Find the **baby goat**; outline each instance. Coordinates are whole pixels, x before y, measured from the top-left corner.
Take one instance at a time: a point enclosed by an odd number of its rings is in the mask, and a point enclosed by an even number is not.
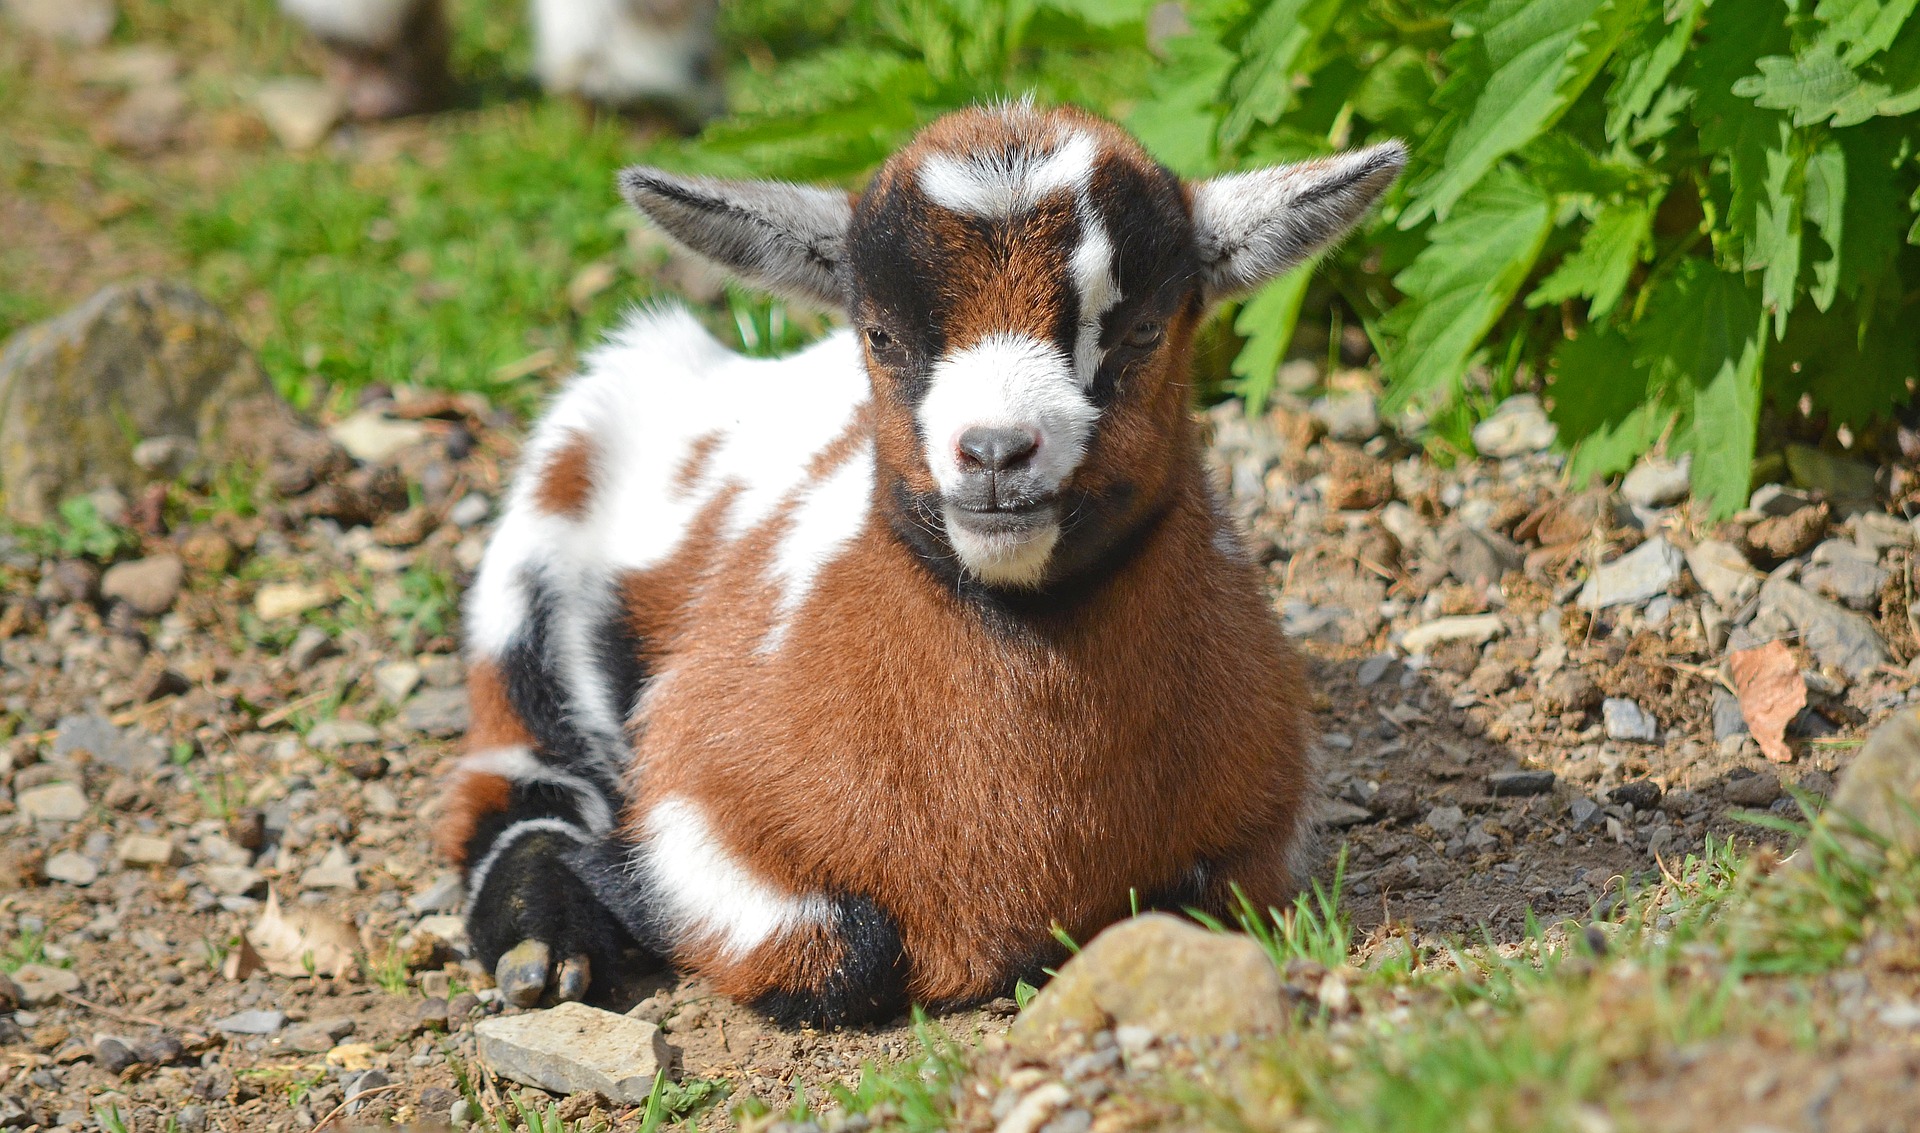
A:
[[[634,945],[789,1023],[859,1021],[995,997],[1058,958],[1050,925],[1083,939],[1142,904],[1224,910],[1236,882],[1258,906],[1283,900],[1295,884],[1308,788],[1303,679],[1233,526],[1211,493],[1189,404],[1191,344],[1206,307],[1288,271],[1343,234],[1395,178],[1405,156],[1398,144],[1184,185],[1119,128],[1083,112],[1016,104],[947,115],[889,160],[862,193],[625,171],[627,199],[674,238],[758,285],[845,311],[851,326],[788,358],[766,362],[731,354],[678,309],[639,314],[599,349],[537,427],[470,600],[472,730],[438,825],[445,851],[467,871],[471,939],[487,964],[526,939],[548,945],[553,991],[571,997]]]

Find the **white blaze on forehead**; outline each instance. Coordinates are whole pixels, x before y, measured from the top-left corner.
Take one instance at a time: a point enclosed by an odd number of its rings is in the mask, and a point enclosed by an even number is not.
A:
[[[930,387],[917,412],[930,469],[943,491],[954,491],[964,480],[956,446],[961,432],[974,427],[1015,427],[1033,430],[1040,442],[1028,466],[1042,491],[1053,492],[1077,469],[1098,413],[1074,375],[1066,358],[1054,347],[1025,334],[994,334],[940,361],[932,369]]]
[[[973,154],[936,153],[923,160],[918,177],[920,187],[934,203],[957,213],[991,218],[1015,216],[1055,192],[1070,190],[1082,196],[1091,179],[1099,148],[1093,137],[1081,131],[1069,131],[1053,150],[1042,153],[1024,149],[990,151]]]

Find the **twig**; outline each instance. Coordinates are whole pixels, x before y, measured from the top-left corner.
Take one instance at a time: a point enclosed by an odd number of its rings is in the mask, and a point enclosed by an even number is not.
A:
[[[151,1017],[124,1012],[93,1002],[71,992],[62,992],[60,997],[87,1009],[126,1022],[166,1029],[170,1026],[162,1020]]]
[[[356,1094],[340,1103],[314,1126],[316,1133],[325,1128],[345,1111],[349,1106],[369,1097],[402,1089],[404,1084],[397,1083],[366,1090]]]
[[[322,689],[292,701],[258,719],[255,726],[261,729],[275,727],[295,713],[320,702],[333,694],[333,689]]]

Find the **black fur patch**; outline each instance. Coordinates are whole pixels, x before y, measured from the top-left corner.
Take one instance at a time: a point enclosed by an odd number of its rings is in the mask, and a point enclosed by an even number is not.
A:
[[[616,737],[596,738],[578,727],[574,698],[557,669],[552,631],[556,601],[553,591],[539,578],[528,579],[528,608],[523,627],[500,660],[508,698],[517,715],[534,738],[537,757],[587,779],[598,788],[616,814],[623,804],[623,786],[596,755],[596,744],[618,743]],[[639,664],[635,645],[634,666]]]
[[[517,838],[494,860],[472,905],[467,926],[475,956],[490,971],[503,953],[529,938],[547,943],[555,961],[579,954],[588,955],[596,986],[603,986],[611,973],[646,964],[647,952],[568,867],[565,857],[581,843],[557,831],[537,830]]]
[[[759,997],[750,1005],[784,1027],[854,1025],[887,1021],[900,1015],[908,1006],[906,983],[908,965],[900,932],[892,916],[866,896],[848,895],[835,899],[836,929],[845,950],[842,962],[820,986],[786,989]]]

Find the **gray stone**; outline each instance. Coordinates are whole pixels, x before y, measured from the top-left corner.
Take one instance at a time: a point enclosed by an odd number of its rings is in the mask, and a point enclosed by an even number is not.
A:
[[[464,733],[468,726],[468,705],[465,687],[448,688],[425,688],[416,693],[402,710],[400,720],[403,726],[413,731],[436,737],[452,737]]]
[[[1599,567],[1580,592],[1579,604],[1586,609],[1602,609],[1620,605],[1636,605],[1666,591],[1679,578],[1685,559],[1681,551],[1663,537],[1655,537],[1616,559]]]
[[[1391,653],[1382,653],[1368,657],[1359,665],[1356,675],[1357,683],[1362,687],[1370,687],[1380,681],[1388,672],[1396,660]]]
[[[346,1083],[343,1093],[347,1103],[347,1112],[356,1113],[372,1099],[368,1096],[384,1090],[393,1084],[391,1078],[383,1071],[377,1068],[372,1068],[361,1072]]]
[[[1750,499],[1750,509],[1768,517],[1782,517],[1790,515],[1814,503],[1814,497],[1803,491],[1779,484],[1767,484],[1755,489]]]
[[[33,34],[85,47],[96,47],[107,42],[117,20],[117,7],[114,0],[6,0],[2,6],[6,15],[15,25]]]
[[[1663,796],[1663,791],[1658,783],[1650,779],[1636,779],[1622,784],[1611,791],[1609,797],[1615,804],[1630,804],[1639,812],[1649,811],[1658,806]]]
[[[47,784],[21,791],[14,802],[20,812],[37,821],[66,822],[76,821],[86,815],[89,805],[83,791],[75,784],[62,782]]]
[[[175,1121],[181,1133],[203,1133],[209,1123],[206,1106],[194,1104],[180,1107],[175,1114]]]
[[[189,437],[208,455],[254,444],[262,413],[291,421],[291,414],[268,386],[256,362],[230,323],[198,294],[181,284],[144,281],[111,285],[65,315],[18,331],[0,353],[0,500],[8,517],[32,525],[51,521],[61,500],[107,485],[129,496],[148,479],[131,455],[138,439],[157,436]]]
[[[295,1024],[287,1028],[281,1036],[281,1045],[286,1048],[306,1053],[324,1054],[355,1031],[354,1020],[336,1018],[316,1020]]]
[[[1462,808],[1456,805],[1433,807],[1424,818],[1426,824],[1443,837],[1449,837],[1459,832],[1465,825],[1466,817]]]
[[[1753,774],[1729,778],[1724,785],[1723,792],[1727,800],[1736,805],[1752,808],[1765,808],[1782,796],[1781,787],[1777,775],[1767,771],[1761,771]]]
[[[53,751],[57,758],[68,759],[77,751],[85,750],[93,761],[135,774],[153,771],[165,761],[166,753],[155,738],[136,731],[123,731],[102,715],[74,715],[61,718],[57,723]]]
[[[1309,412],[1321,421],[1330,437],[1336,440],[1358,443],[1368,440],[1379,433],[1380,423],[1376,401],[1372,394],[1362,391],[1334,393],[1313,403]]]
[[[288,1020],[283,1011],[268,1009],[251,1009],[232,1014],[212,1021],[210,1026],[227,1034],[272,1036],[282,1030]]]
[[[1620,489],[1621,496],[1631,504],[1645,508],[1661,508],[1670,506],[1686,498],[1689,491],[1691,455],[1683,455],[1677,462],[1649,453],[1640,459],[1623,479]]]
[[[1737,609],[1757,593],[1764,577],[1754,571],[1743,553],[1730,543],[1717,540],[1704,540],[1686,552],[1687,565],[1694,578],[1722,610],[1731,612]]]
[[[185,574],[184,565],[178,557],[169,553],[117,564],[106,571],[101,581],[101,593],[105,599],[123,602],[138,615],[152,617],[163,614],[172,607],[180,592]]]
[[[448,520],[460,528],[470,528],[484,521],[491,514],[492,504],[485,496],[478,493],[470,493],[454,505],[448,512]]]
[[[1528,392],[1506,398],[1491,415],[1473,427],[1471,438],[1476,450],[1483,456],[1499,459],[1545,450],[1553,444],[1557,436],[1557,428],[1548,418],[1537,396]]]
[[[100,872],[98,864],[83,854],[69,850],[53,854],[46,860],[43,870],[49,880],[79,887],[90,886],[98,877]]]
[[[341,94],[321,80],[301,77],[288,77],[261,82],[254,92],[253,101],[263,121],[284,147],[295,152],[311,149],[323,140],[339,120],[345,108]]]
[[[1769,579],[1760,592],[1761,613],[1772,611],[1783,616],[1799,633],[1803,642],[1821,664],[1837,668],[1854,681],[1861,680],[1892,660],[1888,649],[1869,620],[1817,596],[1797,584],[1776,577]]]
[[[1920,851],[1920,710],[1910,708],[1898,713],[1876,728],[1841,778],[1828,809],[1851,817],[1910,857]]]
[[[1582,831],[1596,827],[1604,821],[1605,813],[1596,801],[1584,796],[1578,796],[1571,801],[1569,811],[1575,831]]]
[[[1461,615],[1437,618],[1407,630],[1401,637],[1400,644],[1409,654],[1424,654],[1439,645],[1457,641],[1465,641],[1475,644],[1483,644],[1504,633],[1504,626],[1497,614]]]
[[[300,878],[301,887],[308,890],[329,889],[352,891],[359,888],[357,868],[344,847],[336,844],[329,849],[319,863],[305,871]]]
[[[1605,733],[1608,738],[1615,740],[1652,743],[1658,741],[1658,725],[1654,718],[1635,701],[1623,698],[1608,698],[1603,701],[1602,712]]]
[[[1495,773],[1490,776],[1488,782],[1490,794],[1496,797],[1516,797],[1549,794],[1555,786],[1556,778],[1554,772],[1542,770],[1515,770]]]
[[[397,704],[404,702],[422,682],[422,671],[420,666],[411,662],[401,661],[386,663],[375,667],[372,676],[376,689],[387,702]]]
[[[56,1002],[62,995],[78,992],[82,985],[80,977],[70,970],[38,963],[21,964],[11,975],[19,990],[20,1005],[31,1010]]]
[[[1715,741],[1720,741],[1732,736],[1746,735],[1749,731],[1738,696],[1724,687],[1716,685],[1713,690],[1712,703],[1712,718]]]
[[[334,719],[321,722],[310,729],[305,739],[309,747],[324,751],[333,751],[352,745],[378,742],[381,736],[377,728],[363,722],[345,719]]]
[[[408,909],[416,915],[435,913],[450,913],[459,910],[464,901],[464,887],[460,875],[452,873],[444,873],[439,875],[423,890],[405,899]]]
[[[153,476],[164,479],[177,477],[183,474],[198,456],[198,448],[190,437],[164,436],[143,439],[134,446],[130,456],[137,467]]]
[[[200,874],[206,885],[216,893],[228,896],[257,896],[265,890],[266,876],[260,871],[247,866],[231,865],[208,865],[201,867]]]
[[[1880,592],[1890,575],[1876,563],[1875,556],[1851,540],[1829,539],[1814,550],[1811,557],[1814,565],[1801,576],[1806,586],[1857,610],[1871,610],[1877,605]]]
[[[307,625],[302,627],[285,655],[289,670],[296,673],[304,673],[320,660],[338,653],[338,647],[326,631],[316,626]]]
[[[1519,547],[1500,535],[1460,523],[1446,525],[1439,535],[1440,552],[1448,573],[1463,584],[1479,587],[1498,583],[1506,572],[1520,568],[1524,561],[1524,553]]]
[[[1087,1035],[1116,1026],[1139,1026],[1164,1037],[1189,1039],[1278,1033],[1288,1018],[1280,975],[1263,949],[1244,936],[1219,934],[1166,914],[1150,914],[1118,923],[1099,934],[1065,965],[1014,1023],[1007,1038],[1022,1051],[1048,1051],[1074,1031]]]
[[[1344,829],[1373,820],[1374,816],[1370,810],[1339,799],[1329,799],[1322,803],[1319,817],[1322,825],[1330,829]]]
[[[659,1069],[670,1064],[671,1052],[656,1024],[570,1002],[548,1010],[482,1020],[475,1027],[480,1061],[495,1074],[523,1084],[561,1094],[595,1092],[623,1105],[643,1104],[650,1095]]]

